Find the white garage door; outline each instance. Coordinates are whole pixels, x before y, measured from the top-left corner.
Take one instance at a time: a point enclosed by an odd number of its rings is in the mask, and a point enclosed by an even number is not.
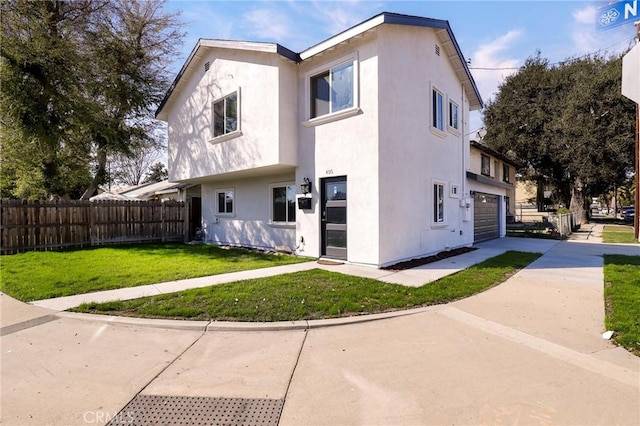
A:
[[[499,224],[499,196],[483,193],[476,192],[474,199],[474,242],[482,241],[500,237]]]

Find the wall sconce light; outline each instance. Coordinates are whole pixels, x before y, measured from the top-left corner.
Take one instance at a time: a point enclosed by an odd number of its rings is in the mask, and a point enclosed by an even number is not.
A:
[[[312,187],[311,181],[306,177],[303,179],[303,183],[300,185],[301,191],[302,193],[306,195],[306,194],[311,193]]]

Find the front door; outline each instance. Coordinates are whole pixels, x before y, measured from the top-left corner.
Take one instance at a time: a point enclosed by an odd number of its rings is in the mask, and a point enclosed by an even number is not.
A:
[[[322,213],[321,224],[322,246],[322,255],[332,258],[346,260],[347,258],[347,180],[345,175],[344,177],[326,178],[321,180],[321,187]]]

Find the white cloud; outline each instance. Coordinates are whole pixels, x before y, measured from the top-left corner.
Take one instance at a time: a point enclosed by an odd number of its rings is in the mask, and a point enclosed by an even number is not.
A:
[[[594,26],[597,9],[594,5],[589,5],[582,9],[576,10],[573,14],[573,18],[575,22],[582,24],[590,24]]]
[[[483,98],[486,101],[496,93],[498,85],[502,82],[504,78],[516,72],[521,60],[516,58],[509,58],[508,52],[518,39],[522,36],[523,32],[519,30],[512,30],[505,34],[479,46],[472,56],[471,70]]]
[[[288,38],[292,27],[286,14],[278,10],[262,8],[263,9],[256,9],[246,12],[243,16],[243,24],[247,29],[247,33],[258,38],[260,40],[269,40],[275,42],[280,42]]]

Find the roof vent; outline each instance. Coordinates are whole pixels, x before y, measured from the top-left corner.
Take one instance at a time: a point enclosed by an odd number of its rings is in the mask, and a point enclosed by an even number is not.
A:
[[[204,64],[204,69],[206,73],[209,70],[210,66],[210,62],[208,61]]]
[[[436,55],[440,56],[440,46],[436,44],[435,47],[435,51]]]

